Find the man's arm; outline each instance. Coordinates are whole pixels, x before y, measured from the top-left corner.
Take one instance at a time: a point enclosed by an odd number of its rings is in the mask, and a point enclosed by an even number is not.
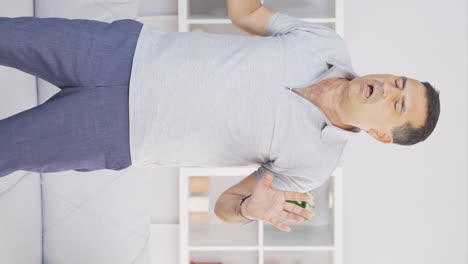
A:
[[[256,183],[254,172],[244,179],[239,183],[231,187],[224,191],[218,199],[215,206],[215,213],[219,218],[225,222],[235,224],[244,224],[250,221],[240,215],[240,203],[242,198],[253,193]],[[247,217],[245,214],[243,211],[243,215]]]
[[[306,218],[312,218],[311,212],[295,204],[290,203],[285,200],[304,201],[308,201],[312,197],[303,193],[288,191],[283,191],[272,187],[273,174],[266,171],[259,182],[256,181],[254,172],[239,183],[231,187],[222,193],[215,205],[215,214],[224,222],[236,224],[243,224],[249,221],[240,215],[240,210],[242,210],[242,215],[251,219],[262,220],[271,224],[282,231],[290,232],[290,228],[278,218],[291,221],[302,222]],[[242,205],[241,209],[240,202],[243,197],[252,194]]]
[[[272,10],[262,5],[259,0],[227,0],[228,17],[231,19],[232,23],[241,29],[249,33],[256,35],[263,36],[267,36],[267,28],[271,18],[275,12]]]

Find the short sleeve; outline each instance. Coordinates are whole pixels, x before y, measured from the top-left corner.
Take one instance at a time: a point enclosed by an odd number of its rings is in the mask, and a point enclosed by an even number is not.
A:
[[[277,12],[272,16],[267,29],[267,37],[272,37],[276,38],[283,48],[284,60],[284,85],[290,87],[304,87],[311,84],[309,83],[328,69],[327,62],[340,62],[344,61],[346,65],[350,64],[344,41],[338,33],[331,28],[324,25],[303,20],[281,13]]]
[[[279,12],[275,12],[271,18],[267,28],[267,36],[279,36],[287,34],[296,31],[315,32],[319,34],[321,32],[332,33],[336,35],[336,32],[332,29],[323,25],[299,19]]]
[[[320,186],[321,184],[313,179],[312,174],[311,176],[312,170],[310,169],[294,169],[290,175],[286,172],[278,172],[274,167],[273,163],[269,162],[260,166],[255,173],[255,178],[258,183],[265,173],[269,170],[273,175],[272,187],[285,191],[292,191],[304,193],[314,189]]]

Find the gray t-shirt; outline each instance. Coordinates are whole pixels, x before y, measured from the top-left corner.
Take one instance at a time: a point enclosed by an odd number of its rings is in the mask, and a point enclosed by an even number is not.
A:
[[[333,30],[324,26],[308,22],[277,12],[272,18],[268,26],[268,37],[192,32],[169,32],[152,29],[144,24],[140,34],[133,61],[129,96],[130,146],[132,165],[136,167],[152,166],[161,167],[199,167],[253,165],[262,165],[257,172],[257,181],[265,168],[274,172],[273,186],[282,190],[307,191],[320,186],[336,166],[349,133],[332,125],[321,110],[309,101],[289,89],[309,85],[320,78],[333,75],[355,77],[343,39]]]

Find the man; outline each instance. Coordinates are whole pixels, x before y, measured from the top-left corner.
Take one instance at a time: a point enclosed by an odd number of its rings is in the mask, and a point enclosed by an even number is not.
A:
[[[388,143],[412,144],[426,138],[433,131],[438,115],[438,97],[429,84],[424,85],[413,79],[389,75],[358,76],[351,71],[351,64],[343,41],[332,29],[274,12],[259,4],[228,1],[229,16],[235,25],[258,36],[248,36],[185,32],[166,32],[152,29],[133,20],[121,20],[110,23],[87,20],[71,20],[55,18],[0,18],[0,63],[38,76],[56,85],[61,91],[41,105],[0,121],[0,177],[17,170],[47,172],[69,170],[88,171],[100,169],[119,170],[129,166],[227,166],[261,164],[258,170],[236,185],[225,191],[216,204],[215,213],[226,222],[245,223],[246,218],[263,220],[286,232],[289,228],[278,219],[300,220],[311,214],[284,200],[305,200],[309,197],[303,193],[322,184],[336,165],[348,135],[363,129],[380,141]]]
[[[271,161],[262,165],[258,170],[224,192],[217,201],[215,211],[220,218],[229,223],[247,223],[256,219],[265,221],[284,231],[290,231],[290,227],[283,223],[280,219],[300,222],[313,216],[310,212],[285,200],[293,200],[301,201],[310,199],[308,195],[290,191],[305,192],[321,185],[332,172],[346,142],[346,136],[354,131],[364,130],[375,139],[384,143],[394,143],[404,145],[411,145],[424,140],[432,133],[438,120],[440,109],[438,92],[428,83],[401,76],[378,74],[359,77],[351,71],[352,67],[341,39],[323,27],[298,20],[280,13],[276,13],[262,5],[257,4],[253,5],[228,0],[228,7],[231,11],[230,17],[234,24],[248,32],[259,35],[278,36],[286,54],[286,84],[300,84],[295,88],[286,87],[291,91],[297,93],[301,98],[283,94],[300,106],[292,106],[290,102],[283,103],[284,108],[278,108],[278,124],[275,128],[270,155]],[[327,65],[330,69],[321,70],[313,74],[314,65]],[[303,71],[293,68],[308,61],[312,64]],[[330,65],[329,55],[335,58],[335,65]]]

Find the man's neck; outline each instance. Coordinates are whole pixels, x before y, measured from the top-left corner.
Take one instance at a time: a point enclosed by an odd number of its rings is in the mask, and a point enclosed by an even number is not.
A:
[[[354,126],[349,125],[346,123],[345,116],[342,110],[343,101],[347,91],[348,87],[349,80],[342,78],[335,77],[325,79],[315,84],[304,89],[301,94],[307,98],[321,109],[325,114],[332,124],[336,126],[346,130],[350,130],[354,128]]]

